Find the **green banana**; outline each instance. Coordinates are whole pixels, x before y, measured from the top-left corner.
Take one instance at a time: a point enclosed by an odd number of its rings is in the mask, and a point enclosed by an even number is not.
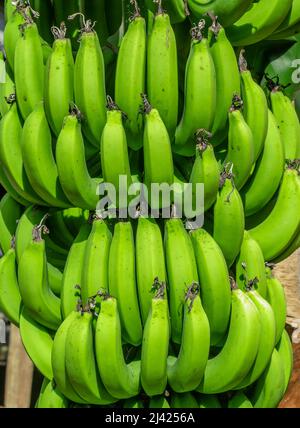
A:
[[[221,177],[220,188],[214,208],[213,217],[213,237],[214,239],[221,249],[225,258],[229,268],[232,266],[240,251],[243,239],[245,227],[245,220],[244,209],[241,197],[235,186],[232,174],[225,170]]]
[[[229,38],[231,42],[234,46],[245,46],[254,44],[266,38],[274,32],[285,19],[292,5],[293,0],[287,0],[283,2],[280,0],[274,0],[271,5],[269,0],[259,0],[252,3],[252,4],[242,17],[227,29]]]
[[[45,74],[45,88],[44,92],[45,108],[46,115],[52,130],[55,135],[58,136],[61,130],[65,116],[67,116],[69,110],[69,106],[73,101],[74,59],[73,61],[72,49],[70,39],[66,38],[66,27],[64,23],[61,23],[60,27],[52,27],[51,29],[54,36],[53,50],[47,62]],[[58,92],[59,94],[59,103],[58,100]]]
[[[84,21],[84,25],[80,41],[79,49],[76,56],[74,75],[74,85],[75,101],[83,116],[82,127],[83,132],[88,141],[99,150],[102,131],[106,122],[106,116],[105,101],[106,97],[104,60],[97,33],[94,31],[92,21]]]
[[[300,222],[300,183],[298,173],[291,164],[287,168],[284,173],[277,201],[270,215],[259,225],[249,230],[251,237],[257,241],[261,248],[266,261],[271,261],[280,255],[293,241],[299,232]]]
[[[181,345],[178,357],[168,356],[168,383],[173,391],[180,393],[192,391],[199,385],[202,379],[209,356],[210,338],[210,328],[208,319],[202,306],[199,294],[199,286],[192,286],[190,288],[185,299],[183,325]]]
[[[147,218],[140,216],[138,220],[138,223],[136,235],[136,270],[138,294],[139,303],[143,325],[145,325],[151,305],[153,296],[151,292],[153,283],[154,283],[156,278],[160,281],[166,283],[166,271],[164,250],[162,236],[160,229],[155,219]]]
[[[85,251],[91,228],[90,225],[85,223],[81,227],[79,232],[72,246],[71,246],[65,267],[62,280],[61,305],[62,316],[64,320],[76,308],[79,298],[82,296],[76,286],[81,286],[83,266],[85,255]]]
[[[297,236],[287,249],[276,258],[273,262],[277,264],[285,260],[291,256],[296,251],[300,248],[300,234],[299,232]]]
[[[244,109],[243,111],[245,120],[252,132],[254,147],[254,163],[256,161],[263,150],[268,131],[268,102],[265,93],[259,84],[256,83],[252,77],[251,73],[248,69],[247,63],[243,55],[243,51],[242,49],[239,59],[239,64],[241,76],[242,93],[242,97],[244,105]]]
[[[178,113],[178,89],[177,52],[175,35],[170,22],[170,17],[162,10],[160,5],[155,16],[152,30],[148,37],[147,54],[147,90],[150,102],[159,113],[169,133],[170,138],[173,139],[177,123]]]
[[[231,299],[231,289],[228,271],[225,259],[219,246],[209,234],[203,229],[197,229],[190,233],[198,269],[198,273],[200,282],[201,300],[209,321],[210,329],[210,340],[212,345],[216,344],[223,339],[226,333],[230,319]]]
[[[7,251],[5,255],[0,258],[0,309],[11,322],[17,326],[19,326],[19,322],[21,305],[21,297],[18,282],[16,271],[16,262],[15,251],[13,247]]]
[[[192,393],[191,392],[187,392],[181,394],[173,393],[171,397],[170,404],[170,408],[173,409],[178,408],[183,409],[188,408],[186,409],[199,408],[199,406],[196,399]]]
[[[219,400],[217,395],[206,395],[202,394],[197,396],[197,400],[200,408],[220,408],[222,407]]]
[[[293,0],[292,3],[291,7],[288,14],[284,20],[279,27],[277,27],[275,31],[269,38],[273,39],[273,36],[276,36],[281,33],[293,27],[300,22],[300,1],[298,0]]]
[[[109,254],[109,293],[117,299],[122,329],[122,336],[125,342],[135,346],[141,344],[142,340],[142,327],[136,289],[135,256],[134,239],[132,227],[131,223],[126,221],[120,221],[115,224],[114,231]],[[126,287],[124,287],[124,278],[126,278]]]
[[[95,210],[98,202],[97,187],[99,180],[91,178],[88,172],[85,158],[84,147],[84,143],[81,131],[81,126],[78,119],[78,110],[75,108],[64,120],[63,126],[56,143],[56,158],[58,173],[61,185],[64,192],[67,197],[73,205],[85,209]],[[66,158],[69,161],[66,163]]]
[[[58,211],[49,216],[48,223],[54,241],[63,248],[67,249],[68,251],[74,240],[74,237],[69,230],[63,218],[63,211]]]
[[[257,162],[253,173],[249,182],[244,188],[242,192],[242,196],[244,201],[245,211],[246,217],[251,216],[262,210],[270,201],[279,187],[284,170],[284,153],[282,140],[275,117],[269,109],[268,129],[263,151]]]
[[[108,393],[102,383],[98,374],[94,352],[94,341],[92,325],[93,319],[93,315],[89,312],[79,313],[78,311],[77,315],[69,327],[67,332],[65,346],[66,371],[72,385],[77,394],[90,404],[106,405],[118,401]]]
[[[239,190],[245,185],[251,174],[254,162],[254,140],[252,132],[249,126],[246,122],[241,110],[243,104],[240,98],[236,96],[233,101],[233,104],[229,112],[229,123],[228,146],[228,151],[226,161],[226,163],[233,163],[233,173],[234,175],[236,188]]]
[[[43,100],[44,82],[44,70],[43,53],[40,38],[36,24],[28,17],[21,29],[21,37],[18,39],[15,50],[14,69],[14,74],[18,107],[23,118],[25,120],[27,117],[33,110],[37,103]]]
[[[282,334],[281,338],[276,348],[282,360],[284,369],[284,390],[286,393],[290,381],[293,369],[293,349],[291,341],[289,336],[286,330],[284,330]]]
[[[25,207],[29,205],[30,203],[23,198],[16,192],[14,188],[11,184],[6,175],[3,169],[4,168],[0,168],[0,184],[6,192],[10,194],[13,199],[19,203],[21,205]]]
[[[232,396],[228,402],[228,408],[253,408],[253,406],[249,399],[247,397],[242,391],[237,391],[239,392],[235,393],[233,397]]]
[[[240,383],[250,370],[255,360],[258,350],[260,331],[260,322],[258,310],[252,301],[245,293],[240,290],[232,290],[232,305],[230,325],[227,339],[222,349],[216,356],[209,359],[205,371],[203,380],[197,390],[198,391],[206,394],[219,393],[232,389]]]
[[[4,3],[4,14],[5,22],[7,23],[12,17],[15,11],[15,6],[13,5],[11,0],[5,0]]]
[[[69,202],[64,194],[59,181],[57,168],[52,150],[52,137],[46,117],[43,102],[37,104],[33,111],[27,118],[24,124],[21,136],[21,148],[25,171],[32,187],[39,197],[52,206],[63,208],[70,206]]]
[[[270,95],[271,105],[273,113],[277,121],[278,126],[281,134],[283,146],[284,147],[285,159],[290,159],[292,160],[300,157],[300,126],[298,117],[294,106],[290,99],[286,96],[283,93],[280,89],[280,87],[275,87],[272,91]]]
[[[121,329],[121,325],[118,308],[117,300],[107,295],[101,303],[101,310],[97,320],[95,336],[95,349],[97,362],[101,378],[108,392],[117,399],[124,399],[136,396],[140,391],[141,361],[133,361],[127,365],[125,361],[122,348]]]
[[[145,0],[146,5],[148,9],[149,10],[154,13],[155,11],[155,3],[159,3],[159,8],[165,7],[164,8],[170,17],[170,22],[173,24],[180,23],[186,20],[186,19],[189,14],[189,12],[187,8],[187,1],[185,0],[167,0],[161,1]]]
[[[168,301],[165,294],[166,283],[154,284],[154,291],[156,291],[151,303],[147,319],[144,327],[143,334],[141,361],[141,384],[146,394],[150,397],[163,394],[167,385],[167,361],[170,335],[169,314]]]
[[[117,62],[115,85],[115,101],[124,113],[125,112],[128,118],[125,124],[127,134],[128,144],[130,148],[137,150],[142,147],[143,143],[142,135],[143,119],[139,113],[140,103],[140,94],[144,93],[145,85],[146,61],[146,25],[145,20],[140,14],[140,10],[135,2],[135,12],[133,17],[124,36],[121,41]]]
[[[164,240],[167,271],[169,290],[169,297],[171,324],[172,341],[181,344],[183,315],[184,301],[184,297],[188,287],[192,284],[198,282],[198,277],[196,261],[191,240],[189,235],[181,219],[177,218],[171,218],[165,222]]]
[[[259,245],[246,230],[244,233],[244,237],[239,256],[236,262],[236,279],[238,287],[243,290],[246,290],[250,282],[254,282],[256,288],[260,295],[264,298],[266,297],[267,289],[267,278],[265,270],[265,262],[263,254],[261,249]]]
[[[7,1],[11,3],[10,11],[8,14],[3,36],[4,36],[4,47],[6,55],[7,61],[12,71],[14,70],[15,51],[17,42],[21,35],[19,29],[19,25],[24,25],[28,11],[25,5],[19,2],[17,7],[13,6],[10,0]]]
[[[21,207],[7,192],[2,198],[0,202],[0,245],[1,249],[4,254],[11,248],[11,244],[13,236],[15,233],[17,226],[17,222],[21,216]]]
[[[42,392],[39,397],[37,408],[68,408],[68,400],[62,394],[57,387],[53,381],[50,381],[47,379],[44,380],[47,382],[47,386],[43,385]]]
[[[20,320],[19,325],[22,342],[27,353],[34,364],[44,377],[50,380],[53,380],[53,375],[51,363],[51,355],[53,344],[53,340],[49,330],[44,327],[33,319],[26,307],[23,306],[20,315]]]
[[[280,32],[277,32],[268,37],[269,40],[281,40],[297,36],[299,34],[300,30],[300,22],[297,22],[296,24]]]
[[[123,408],[144,408],[144,404],[142,400],[137,397],[133,397],[135,398],[130,398],[124,401]]]
[[[170,406],[167,400],[164,396],[160,395],[162,396],[158,396],[152,397],[150,399],[149,405],[149,409],[160,408],[160,409],[165,408],[170,408]]]
[[[287,304],[284,289],[282,285],[279,281],[273,274],[271,268],[267,267],[266,269],[267,279],[267,294],[266,298],[269,303],[273,309],[274,315],[275,315],[276,331],[275,344],[277,345],[281,338],[285,328],[287,312]]]
[[[12,78],[5,61],[4,60],[3,56],[3,52],[0,51],[0,62],[1,72],[6,74],[2,76],[1,75],[0,88],[0,118],[4,116],[9,110],[9,105],[6,100],[8,99],[10,95],[15,93],[15,86]],[[4,81],[2,81],[3,76],[4,77]]]

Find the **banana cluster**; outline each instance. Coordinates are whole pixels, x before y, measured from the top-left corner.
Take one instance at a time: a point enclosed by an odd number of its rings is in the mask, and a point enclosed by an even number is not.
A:
[[[225,0],[139,0],[42,0],[7,0],[5,5],[6,23],[4,34],[5,55],[1,53],[0,62],[6,72],[4,83],[0,83],[0,182],[6,193],[0,201],[0,309],[19,329],[25,349],[44,379],[36,407],[117,406],[128,408],[210,408],[277,407],[288,387],[293,365],[292,345],[285,329],[286,303],[283,286],[272,274],[273,267],[300,247],[300,126],[293,102],[286,96],[280,82],[267,76],[266,91],[255,81],[247,65],[247,46],[266,39],[275,40],[288,37],[300,32],[300,1]],[[184,197],[188,183],[192,189],[192,205],[197,206],[197,186],[204,183],[204,205],[197,214],[204,215],[204,226],[192,227],[194,218],[181,218],[174,207],[170,218],[148,218],[141,209],[133,220],[100,216],[97,210],[99,184],[110,183],[121,197],[120,175],[125,177],[126,185],[178,184]],[[148,204],[160,214],[174,202],[155,201],[150,190]],[[117,198],[118,214],[124,208],[122,198]]]

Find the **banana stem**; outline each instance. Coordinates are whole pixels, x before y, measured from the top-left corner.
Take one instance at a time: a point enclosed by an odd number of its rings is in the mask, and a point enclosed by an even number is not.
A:
[[[157,15],[161,15],[165,13],[164,12],[162,5],[162,0],[153,0],[154,3],[158,5],[157,14]]]
[[[96,21],[93,22],[93,21],[89,19],[87,21],[84,14],[80,12],[78,12],[68,16],[68,20],[72,20],[79,16],[82,18],[83,27],[79,30],[81,34],[86,33],[90,33],[94,32],[94,28],[96,24]]]
[[[83,117],[83,116],[77,105],[75,103],[71,102],[69,105],[69,114],[72,116],[76,116],[77,120],[80,122],[82,121]]]
[[[188,309],[189,313],[192,309],[195,298],[199,295],[200,288],[198,283],[197,282],[193,282],[189,287],[186,294],[185,298],[185,302],[189,301],[190,299],[190,303]]]
[[[242,98],[239,95],[235,94],[233,98],[231,108],[230,106],[230,111],[231,113],[235,111],[242,110],[244,105]]]
[[[190,12],[188,6],[188,0],[184,0],[184,8],[185,14],[186,16],[190,16]]]
[[[164,299],[165,295],[166,287],[166,283],[162,281],[159,281],[159,279],[160,278],[156,277],[152,286],[152,292],[155,292],[155,294],[154,298],[157,299]]]
[[[141,94],[142,100],[141,113],[144,114],[150,114],[152,107],[150,103],[147,98],[147,95],[145,94]]]
[[[229,204],[231,196],[233,193],[236,187],[235,188],[233,169],[234,165],[231,162],[226,164],[220,176],[220,180],[219,187],[221,189],[223,188],[227,179],[231,181],[232,186],[232,190],[228,195],[226,199],[226,200]]]
[[[206,23],[204,19],[201,19],[198,24],[190,30],[190,33],[193,40],[198,41],[200,42],[203,38],[203,36],[202,31],[205,29]]]
[[[240,72],[244,72],[248,71],[248,66],[247,61],[244,55],[245,53],[245,49],[241,49],[239,56],[239,66]]]
[[[231,289],[233,292],[233,290],[237,290],[238,288],[237,284],[235,280],[232,276],[229,277]]]
[[[212,137],[212,133],[202,128],[203,129],[198,129],[195,133],[196,142],[197,144],[196,146],[199,152],[203,153],[207,148]]]
[[[210,28],[213,33],[214,33],[215,37],[217,37],[219,33],[222,28],[221,24],[218,21],[218,16],[216,16],[212,13],[214,12],[207,12],[207,16],[212,20],[212,24]]]
[[[16,102],[16,95],[17,94],[13,93],[11,94],[7,97],[5,97],[5,100],[7,104],[11,105]]]
[[[137,0],[130,0],[130,4],[134,6],[134,11],[133,15],[130,20],[131,21],[135,20],[136,18],[141,16],[140,9],[138,5],[138,4]]]
[[[50,214],[46,213],[41,220],[39,224],[34,227],[32,233],[33,241],[36,242],[42,241],[42,235],[45,234],[49,234],[49,230],[45,224],[44,224],[49,215]]]
[[[53,35],[55,40],[60,39],[65,39],[66,35],[67,28],[66,27],[65,22],[61,22],[60,27],[54,26],[51,27],[51,31]]]

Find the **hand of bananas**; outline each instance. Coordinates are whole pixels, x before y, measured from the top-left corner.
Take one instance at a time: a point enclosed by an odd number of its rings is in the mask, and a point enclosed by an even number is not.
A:
[[[286,96],[280,82],[267,76],[266,92],[253,78],[247,66],[247,47],[265,39],[276,40],[294,36],[300,29],[300,1],[234,0],[143,0],[31,0],[5,1],[4,53],[0,58],[6,69],[5,81],[0,84],[0,182],[6,193],[0,203],[0,310],[19,328],[26,351],[45,379],[36,406],[49,408],[96,405],[132,408],[266,408],[277,407],[287,390],[292,370],[292,346],[285,328],[286,304],[283,286],[272,274],[274,264],[285,259],[300,247],[300,126],[293,102]],[[171,218],[149,218],[140,212],[136,219],[104,218],[94,213],[99,199],[97,190],[100,183],[111,183],[119,194],[119,176],[125,176],[127,183],[180,185],[184,195],[186,183],[191,183],[193,204],[197,203],[196,185],[204,183],[204,227],[187,229],[190,218],[178,218],[174,209]]]

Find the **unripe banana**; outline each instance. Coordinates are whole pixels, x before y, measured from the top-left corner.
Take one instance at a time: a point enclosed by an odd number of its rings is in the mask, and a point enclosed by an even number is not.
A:
[[[136,269],[138,293],[138,297],[143,325],[145,325],[149,312],[151,306],[152,296],[151,290],[156,278],[160,281],[166,283],[166,271],[164,250],[162,236],[160,229],[155,219],[147,218],[140,216],[138,220],[138,223],[136,235]]]
[[[52,130],[57,137],[61,130],[64,118],[68,115],[70,105],[73,101],[74,63],[70,39],[66,38],[66,28],[63,22],[58,29],[58,27],[52,27],[52,30],[55,40],[53,44],[53,50],[47,62],[45,74],[45,87],[44,94],[46,115]],[[58,93],[59,95],[59,103],[58,100]]]
[[[244,188],[242,193],[245,206],[245,213],[247,217],[255,214],[266,206],[270,201],[274,195],[280,184],[284,170],[284,152],[283,145],[277,122],[271,111],[269,110],[268,128],[266,140],[265,139],[263,152],[257,162],[254,171],[250,180]]]
[[[299,24],[300,18],[300,1],[298,0],[293,0],[290,10],[284,21],[281,24],[270,37],[272,40],[274,35],[276,38],[278,34],[278,36],[283,32],[284,32],[298,24]]]
[[[0,168],[0,183],[4,190],[12,196],[14,200],[24,207],[28,206],[30,203],[23,198],[16,192],[14,188],[11,184],[2,168]]]
[[[210,339],[210,329],[208,319],[202,306],[199,294],[199,286],[192,285],[186,295],[184,310],[183,327],[181,345],[178,358],[170,356],[168,358],[168,383],[173,391],[181,393],[192,391],[199,385],[203,377],[209,355]]]
[[[137,296],[136,284],[135,261],[134,237],[131,223],[119,221],[115,226],[113,237],[110,249],[109,260],[109,293],[117,299],[122,329],[122,336],[124,341],[134,346],[140,345],[142,338],[142,327]],[[126,287],[124,287],[124,280],[126,277]]]
[[[142,135],[143,119],[139,113],[140,103],[140,94],[144,93],[145,85],[146,57],[146,24],[144,19],[140,14],[138,7],[135,4],[136,8],[134,15],[122,40],[119,51],[117,63],[115,85],[115,100],[117,104],[126,114],[128,118],[125,124],[128,140],[128,145],[133,149],[137,150],[142,147],[143,143]]]
[[[176,394],[178,393],[173,393],[171,397],[170,406],[170,408],[175,409],[175,408],[186,409],[184,408],[190,409],[195,408],[199,408],[199,406],[196,399],[192,393],[190,392],[186,392],[188,393]]]
[[[170,218],[165,224],[164,240],[169,290],[170,311],[171,323],[172,341],[181,344],[183,315],[184,301],[184,297],[189,286],[194,283],[198,283],[198,278],[197,267],[191,239],[183,224],[182,220],[178,218]]]
[[[0,245],[1,249],[4,254],[11,248],[11,244],[13,236],[15,233],[17,225],[17,222],[21,216],[21,207],[7,192],[2,198],[0,204]]]
[[[8,69],[6,61],[4,61],[3,53],[1,51],[0,54],[0,61],[1,73],[5,73],[1,76],[0,87],[0,118],[4,116],[9,110],[9,105],[6,100],[8,99],[10,95],[15,93],[15,86],[13,80],[12,74],[11,73]]]
[[[245,394],[241,391],[235,393],[233,397],[228,401],[228,408],[253,408],[253,406],[252,404]]]
[[[144,408],[144,404],[142,400],[137,397],[133,397],[135,398],[130,398],[124,401],[123,408]]]
[[[249,233],[245,231],[240,253],[236,263],[236,279],[238,287],[243,290],[246,290],[249,285],[249,282],[254,282],[256,288],[260,295],[264,298],[266,297],[267,289],[267,279],[265,269],[265,262],[263,254],[261,249],[258,243],[252,237]]]
[[[172,27],[170,23],[170,18],[168,14],[163,11],[158,6],[158,11],[155,16],[152,31],[148,38],[147,55],[147,91],[150,103],[157,109],[169,133],[170,138],[173,139],[177,123],[178,113],[178,89],[177,52],[175,35]]]
[[[39,397],[38,401],[37,408],[68,408],[68,401],[59,390],[53,381],[49,381],[45,377],[44,382],[46,381],[46,385],[42,384],[42,392]]]
[[[284,173],[277,201],[270,215],[260,224],[249,231],[251,237],[257,241],[261,248],[266,261],[271,261],[280,255],[293,241],[299,232],[300,222],[300,184],[299,175],[292,162],[287,168]]]
[[[17,42],[21,35],[19,30],[19,26],[25,24],[25,18],[28,13],[25,6],[21,4],[16,7],[13,6],[11,0],[8,0],[8,3],[10,3],[10,11],[7,16],[6,24],[4,30],[4,46],[7,60],[10,67],[13,72],[14,68],[15,52]]]
[[[300,231],[299,234],[297,236],[287,249],[276,258],[273,262],[277,264],[285,260],[291,256],[296,251],[300,248]]]
[[[99,149],[101,136],[106,120],[106,111],[105,106],[106,102],[105,79],[104,59],[98,37],[94,30],[91,21],[84,21],[84,26],[80,41],[80,46],[76,56],[74,76],[74,85],[75,101],[83,115],[82,130],[89,142]]]
[[[149,11],[155,12],[155,3],[163,3],[163,5],[170,17],[170,20],[172,24],[183,22],[189,14],[189,12],[187,8],[187,1],[185,0],[166,0],[162,2],[156,1],[158,2],[153,2],[153,0],[145,0],[146,5]],[[161,4],[159,7],[161,8]]]
[[[233,264],[240,251],[243,239],[245,227],[245,220],[244,209],[241,197],[235,186],[233,177],[231,173],[224,171],[221,177],[221,185],[214,208],[213,225],[213,238],[220,247],[226,260],[229,269]]]
[[[170,408],[170,406],[168,402],[164,396],[157,396],[155,397],[151,397],[149,404],[149,409],[160,408],[160,409],[165,408]]]
[[[203,229],[198,229],[191,232],[191,238],[197,263],[201,294],[201,300],[209,321],[210,328],[211,344],[213,345],[222,340],[227,330],[230,318],[231,298],[231,289],[228,271],[225,259],[219,246],[209,234]]]
[[[120,399],[133,397],[139,394],[140,390],[140,385],[141,361],[133,361],[127,365],[123,354],[121,332],[121,325],[118,308],[117,300],[107,295],[101,303],[101,310],[97,322],[95,337],[95,346],[97,362],[101,378],[108,392],[115,397]]]
[[[283,363],[284,371],[284,387],[285,393],[287,389],[290,381],[293,369],[293,347],[289,336],[286,330],[284,330],[282,334],[281,338],[276,348]]]
[[[220,408],[222,407],[219,400],[217,395],[208,395],[202,394],[197,396],[197,400],[200,408]]]

